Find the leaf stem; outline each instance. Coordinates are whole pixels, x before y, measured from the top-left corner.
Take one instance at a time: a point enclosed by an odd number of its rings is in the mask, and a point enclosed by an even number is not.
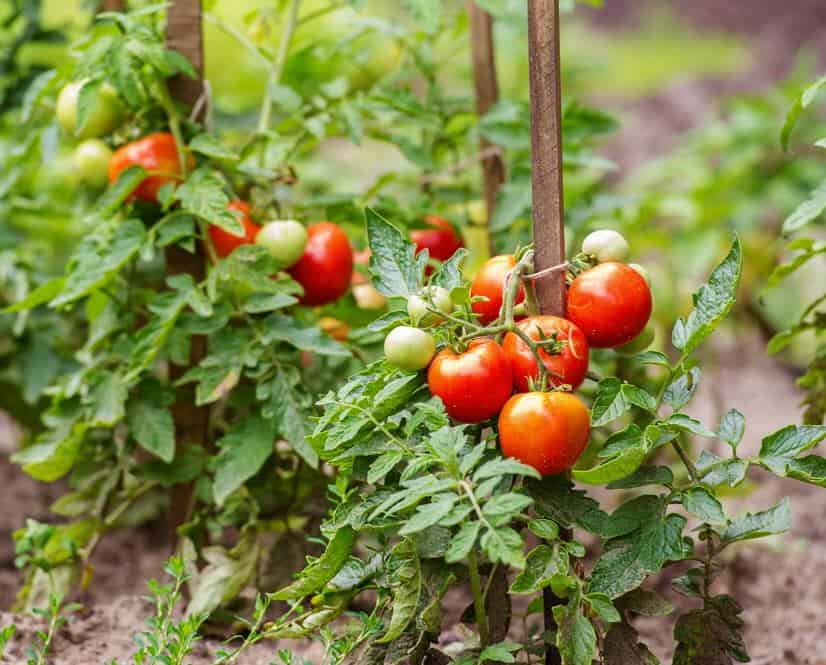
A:
[[[470,586],[473,596],[474,610],[481,646],[484,647],[488,645],[489,638],[484,595],[482,588],[478,565],[476,550],[472,548],[468,555],[468,566]]]
[[[286,24],[280,40],[278,50],[272,65],[260,111],[258,125],[258,132],[263,134],[269,129],[272,109],[272,89],[281,79],[292,39],[297,26],[298,12],[300,0],[291,0],[288,10]]]

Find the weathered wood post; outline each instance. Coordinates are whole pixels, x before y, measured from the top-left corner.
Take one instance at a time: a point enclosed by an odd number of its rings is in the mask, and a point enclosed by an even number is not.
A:
[[[192,64],[198,76],[195,80],[180,74],[169,81],[170,91],[175,101],[191,108],[195,106],[204,90],[203,79],[203,50],[201,0],[173,0],[168,8],[166,36],[167,47],[183,54]],[[209,408],[205,406],[195,407],[194,389],[188,385],[178,389],[172,412],[175,425],[176,445],[187,443],[199,445],[208,445],[209,427]],[[166,251],[166,275],[189,274],[198,282],[205,277],[205,254],[197,243],[195,253],[190,253],[176,246],[170,246]],[[175,529],[189,519],[192,510],[193,488],[191,484],[175,486],[171,493],[170,527],[174,535]],[[189,364],[183,367],[172,365],[170,369],[171,379],[176,379],[201,361],[206,353],[206,338],[202,336],[192,336]]]
[[[562,156],[559,15],[558,0],[528,0],[528,29],[531,114],[532,159],[533,233],[535,248],[535,270],[539,271],[562,263],[565,259]],[[554,271],[537,279],[535,284],[538,307],[543,314],[565,316],[566,304],[565,271]],[[543,593],[545,630],[555,626],[552,609],[561,602],[547,588]],[[561,665],[561,656],[555,646],[548,644],[546,648],[546,665]]]
[[[467,11],[470,19],[470,30],[473,78],[474,82],[477,113],[481,119],[499,99],[499,89],[496,68],[493,38],[493,22],[490,14],[478,6],[474,0],[466,0]],[[489,224],[495,210],[497,194],[505,178],[504,163],[500,154],[494,151],[496,147],[484,138],[480,138],[479,146],[483,181],[483,190],[486,207],[486,223]],[[490,233],[487,241],[490,245]]]

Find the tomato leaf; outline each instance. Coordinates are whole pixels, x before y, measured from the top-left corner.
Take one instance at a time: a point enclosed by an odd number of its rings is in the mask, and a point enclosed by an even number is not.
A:
[[[572,599],[568,605],[557,606],[553,607],[553,615],[557,626],[556,637],[556,645],[565,665],[591,665],[596,655],[596,635],[592,624],[582,613],[580,604]]]
[[[712,272],[708,280],[694,296],[695,309],[684,319],[677,320],[672,333],[672,344],[686,356],[694,351],[717,326],[734,304],[742,270],[742,253],[739,238],[735,236],[731,249],[725,258]]]
[[[273,598],[277,600],[292,601],[299,600],[322,589],[341,569],[349,558],[355,538],[355,531],[347,525],[338,529],[321,556],[301,572],[299,578],[290,585],[273,594]]]
[[[730,409],[722,418],[718,430],[718,435],[721,440],[729,444],[732,449],[736,451],[738,445],[743,437],[745,429],[745,419],[742,413],[736,409]]]
[[[672,665],[694,665],[700,661],[709,665],[728,665],[734,660],[741,662],[750,662],[741,633],[744,625],[741,615],[742,609],[731,596],[716,596],[705,601],[703,608],[692,610],[681,616],[674,627],[674,637],[677,643]]]
[[[393,610],[390,624],[385,635],[377,642],[382,643],[390,643],[400,636],[415,617],[422,591],[422,579],[420,562],[413,546],[409,541],[405,540],[394,548],[392,554],[394,568],[391,573],[391,584],[393,595]]]
[[[759,513],[748,513],[734,519],[723,529],[719,531],[721,539],[726,543],[764,537],[768,535],[783,533],[791,528],[791,512],[789,499],[785,498],[773,507]]]
[[[388,296],[406,297],[415,294],[421,287],[427,258],[423,251],[417,259],[415,252],[415,245],[407,240],[400,230],[394,226],[371,208],[366,208],[365,213],[367,233],[371,254],[369,266],[375,287],[382,293]]]
[[[566,551],[557,545],[540,544],[529,552],[526,558],[525,567],[514,580],[510,588],[510,593],[519,595],[534,593],[549,585],[554,577],[567,575],[569,571],[569,559]]]
[[[214,172],[206,168],[198,168],[175,190],[175,197],[181,204],[183,210],[238,237],[243,236],[245,229],[240,220],[228,209],[229,199],[225,192],[224,183]]]
[[[706,489],[701,487],[694,487],[683,493],[682,498],[683,505],[687,511],[701,520],[706,523],[714,525],[725,524],[727,520],[721,503],[713,494]]]
[[[472,521],[464,523],[453,537],[445,555],[445,561],[448,563],[456,563],[466,557],[476,543],[481,526],[481,522],[477,521]]]
[[[275,433],[273,423],[258,416],[251,416],[241,421],[217,442],[220,451],[215,460],[215,477],[213,485],[215,500],[219,506],[246,481],[258,472],[273,452]]]

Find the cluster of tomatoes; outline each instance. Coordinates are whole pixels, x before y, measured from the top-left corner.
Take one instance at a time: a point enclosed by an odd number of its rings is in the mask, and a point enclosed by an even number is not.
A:
[[[500,444],[505,455],[516,458],[534,467],[543,475],[557,474],[572,467],[587,445],[589,434],[589,412],[583,402],[571,393],[587,378],[590,347],[627,351],[627,345],[645,348],[653,341],[646,330],[652,309],[652,294],[643,268],[622,262],[629,252],[626,240],[616,231],[602,230],[590,234],[583,244],[583,260],[593,266],[580,272],[569,284],[567,294],[567,318],[546,315],[528,316],[515,322],[514,327],[502,326],[503,304],[507,278],[517,265],[516,257],[509,255],[496,256],[485,263],[470,284],[471,308],[481,328],[473,327],[472,340],[436,351],[436,341],[427,329],[454,312],[454,303],[446,289],[430,286],[408,300],[408,313],[413,325],[394,328],[385,339],[385,354],[389,362],[403,369],[418,370],[426,368],[430,392],[441,399],[449,415],[460,422],[479,423],[497,416]],[[520,282],[515,302],[525,301],[525,285]]]

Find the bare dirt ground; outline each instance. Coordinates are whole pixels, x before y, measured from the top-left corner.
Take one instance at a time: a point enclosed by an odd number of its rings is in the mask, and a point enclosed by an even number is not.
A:
[[[826,521],[826,491],[778,478],[757,471],[750,474],[756,489],[746,497],[729,499],[727,507],[741,511],[763,509],[790,495],[795,513],[793,531],[764,544],[748,543],[730,552],[727,568],[716,584],[719,592],[730,591],[745,607],[746,637],[753,663],[760,665],[826,665]],[[632,167],[660,154],[715,110],[721,97],[738,91],[757,90],[786,75],[800,47],[809,45],[824,62],[826,38],[826,3],[816,0],[721,2],[713,0],[698,0],[690,3],[671,2],[678,14],[701,27],[723,28],[747,36],[754,45],[754,58],[750,69],[731,79],[681,82],[653,96],[639,100],[616,101],[628,123],[610,148],[611,156],[624,167]],[[151,527],[108,536],[95,553],[95,583],[78,598],[85,606],[58,636],[53,649],[52,665],[92,665],[130,662],[135,649],[133,635],[141,630],[153,606],[144,600],[146,579],[159,576],[168,551],[157,535],[160,529]],[[763,355],[763,342],[748,337],[724,342],[717,348],[718,366],[707,370],[694,413],[710,420],[732,406],[742,410],[749,425],[743,446],[745,455],[756,448],[762,435],[798,418],[798,394],[789,371]],[[26,517],[49,520],[48,506],[60,493],[60,487],[46,487],[33,482],[0,456],[0,608],[9,608],[21,579],[14,567],[11,533],[24,524]],[[323,661],[322,645],[303,643],[258,646],[236,662],[242,665],[266,665],[276,661],[276,648],[288,648],[315,664]],[[609,30],[631,26],[646,6],[639,0],[609,0],[594,19]],[[669,662],[674,617],[638,621],[641,636],[665,662]],[[25,664],[24,652],[39,624],[34,618],[0,612],[0,628],[14,621],[19,629],[4,662]],[[191,665],[208,665],[220,644],[206,639],[186,661]],[[449,614],[459,614],[467,599],[451,595]],[[725,404],[710,386],[717,382],[725,387]],[[8,431],[0,418],[0,449],[8,449],[3,439]],[[664,579],[654,584],[676,602]]]

